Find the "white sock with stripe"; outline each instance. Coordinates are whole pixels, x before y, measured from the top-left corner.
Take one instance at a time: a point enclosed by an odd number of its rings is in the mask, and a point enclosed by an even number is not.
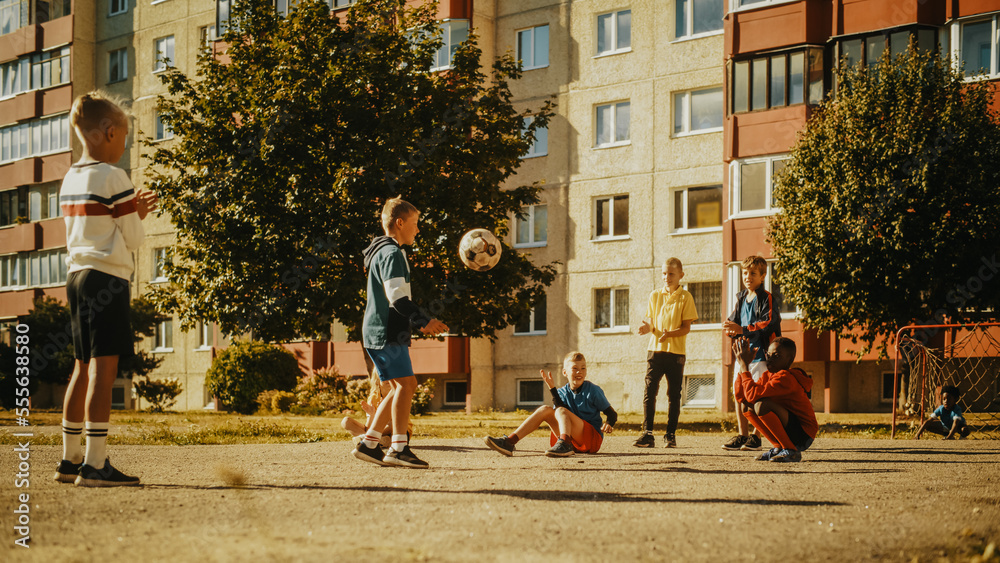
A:
[[[84,426],[84,422],[72,422],[62,419],[63,445],[63,459],[75,464],[82,462],[84,457],[82,442],[82,438]]]
[[[110,422],[88,422],[85,423],[86,429],[86,450],[84,463],[96,469],[100,469],[104,467],[107,456],[106,445],[108,433],[110,426]]]
[[[362,442],[367,448],[373,448],[379,445],[379,441],[381,437],[382,433],[374,430],[368,430]]]
[[[407,434],[392,434],[392,442],[390,448],[392,451],[401,452],[407,446],[408,442]]]

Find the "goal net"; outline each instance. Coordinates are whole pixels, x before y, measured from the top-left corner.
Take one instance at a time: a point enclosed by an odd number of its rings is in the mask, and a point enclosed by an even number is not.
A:
[[[917,424],[924,420],[941,404],[941,388],[946,385],[956,385],[962,393],[958,403],[971,430],[973,438],[1000,438],[1000,323],[985,323],[976,325],[911,325],[900,330],[897,335],[892,434],[895,438],[897,419],[908,420]]]

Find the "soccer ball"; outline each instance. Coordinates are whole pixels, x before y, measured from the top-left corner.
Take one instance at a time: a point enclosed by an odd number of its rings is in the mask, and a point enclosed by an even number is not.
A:
[[[463,235],[459,247],[459,256],[463,263],[470,268],[477,271],[488,271],[500,261],[502,249],[500,242],[494,234],[485,229],[477,228],[469,231]]]

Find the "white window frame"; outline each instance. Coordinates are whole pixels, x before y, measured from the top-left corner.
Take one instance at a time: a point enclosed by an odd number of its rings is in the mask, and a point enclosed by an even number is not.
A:
[[[627,53],[632,51],[631,40],[632,32],[631,9],[625,9],[597,14],[594,20],[594,52],[596,53],[592,58],[598,58]],[[612,28],[611,44],[615,46],[605,51],[598,51],[599,47],[599,23],[600,18],[611,14]],[[629,47],[617,48],[618,38],[618,19],[623,12],[629,12],[630,16],[629,31]]]
[[[456,47],[468,39],[471,29],[471,22],[467,19],[447,19],[441,21],[439,25],[442,31],[443,44],[441,48],[447,52],[447,63],[444,65],[436,65],[441,51],[439,50],[435,55],[435,64],[431,66],[430,71],[434,72],[446,70],[453,68],[452,51],[452,46]],[[452,36],[454,29],[463,23],[466,30],[466,39],[454,44],[452,42]]]
[[[157,324],[155,330],[153,338],[153,348],[152,352],[157,353],[169,353],[174,351],[173,344],[173,326],[172,319],[168,319]],[[171,346],[166,346],[168,334]]]
[[[175,56],[176,50],[176,43],[174,34],[154,39],[154,53],[153,74],[165,71],[168,68],[165,59],[169,59],[172,66],[176,60]]]
[[[684,235],[717,232],[722,232],[722,224],[714,227],[692,228],[688,228],[692,219],[688,216],[688,192],[693,189],[712,188],[720,188],[720,196],[724,196],[724,190],[721,184],[711,184],[702,186],[690,186],[676,189],[672,191],[671,205],[676,205],[676,194],[682,191],[682,210],[684,221],[684,225],[679,227],[673,223],[675,215],[672,213],[670,219],[671,223],[671,228],[670,235]],[[723,204],[720,197],[720,212]]]
[[[991,21],[991,36],[993,40],[990,61],[991,66],[987,74],[968,75],[964,79],[969,82],[995,79],[1000,77],[1000,12],[995,12],[985,17],[981,14],[963,18],[952,23],[949,35],[950,41],[951,60],[956,69],[962,65],[962,42],[965,25],[980,23],[987,21]]]
[[[549,66],[549,52],[547,48],[544,54],[544,63],[538,63],[540,53],[536,51],[536,38],[543,28],[546,38],[546,45],[550,45],[549,24],[545,24],[525,29],[517,30],[515,36],[516,58],[522,62],[522,70],[524,71],[545,68]],[[530,44],[530,63],[525,60],[524,53],[520,53],[521,40],[522,36],[529,38]]]
[[[159,283],[169,281],[165,273],[164,268],[169,259],[169,247],[158,247],[153,249],[153,257],[152,266],[153,266],[150,283]]]
[[[463,407],[467,404],[465,398],[468,394],[468,380],[446,380],[443,382],[442,397],[442,405],[446,407]],[[451,384],[457,384],[459,383],[465,385],[466,392],[461,402],[456,402],[454,401],[450,402],[446,399],[448,398],[447,387]]]
[[[521,407],[521,406],[534,407],[540,406],[546,403],[545,383],[539,378],[534,379],[521,379],[515,380],[516,384],[516,406]],[[522,398],[521,389],[521,382],[527,382],[541,386],[542,390],[542,397],[541,401],[527,401]]]
[[[723,303],[725,304],[722,312],[724,320],[732,313],[735,306],[736,294],[744,289],[742,282],[741,269],[741,262],[731,262],[728,267],[727,283],[724,284],[728,292],[724,297]],[[774,275],[774,266],[777,260],[766,260],[768,267],[768,272],[763,284],[764,289],[770,293],[772,292],[772,282]],[[800,318],[800,312],[798,308],[793,312],[781,312],[781,320],[794,320]]]
[[[213,324],[202,321],[197,322],[198,346],[193,350],[198,351],[206,351],[212,349],[212,342]]]
[[[547,156],[547,148],[548,128],[544,127],[535,129],[535,140],[529,148],[528,152],[520,157],[522,160],[527,159]],[[528,116],[523,119],[522,137],[526,136],[527,129],[534,121],[534,116]]]
[[[128,50],[126,46],[122,48],[113,50],[108,52],[108,71],[108,84],[116,83],[124,81],[128,79]],[[122,75],[116,79],[112,74],[112,59],[117,56],[119,57],[118,66]]]
[[[780,212],[782,208],[774,206],[772,199],[773,187],[773,171],[775,162],[790,159],[789,154],[784,154],[735,160],[730,163],[730,203],[729,218],[757,217],[774,215]],[[741,183],[740,166],[758,163],[766,163],[765,172],[765,207],[757,210],[739,211],[741,203],[740,196]]]
[[[28,274],[29,266],[27,253],[14,253],[0,256],[0,270],[3,274],[0,278],[0,290],[5,291],[22,290],[28,287]],[[9,277],[13,283],[7,284]]]
[[[518,332],[516,322],[513,326],[513,334],[516,336],[530,336],[547,335],[547,317],[545,320],[545,329],[540,330],[536,328],[536,311],[537,307],[533,307],[529,314],[529,330],[524,332]],[[546,295],[545,313],[547,316],[547,297]]]
[[[591,242],[596,242],[622,240],[627,240],[631,238],[630,231],[631,233],[630,224],[628,234],[620,235],[614,235],[615,230],[614,207],[614,202],[615,198],[625,197],[629,199],[629,223],[631,214],[630,209],[631,201],[630,194],[617,194],[594,197],[592,204],[592,216],[591,220],[592,228],[592,235]],[[597,213],[599,202],[610,200],[609,211],[609,234],[605,235],[598,235]]]
[[[71,150],[68,113],[64,113],[15,124],[5,127],[0,127],[0,163],[11,162],[28,158],[60,153]],[[43,149],[43,136],[48,139],[48,150]]]
[[[108,0],[108,17],[124,14],[128,12],[128,8],[129,0]],[[116,12],[115,8],[117,3],[118,9]]]
[[[621,101],[600,104],[594,106],[593,118],[594,120],[594,149],[601,149],[631,145],[631,107],[630,100],[623,100]],[[611,107],[610,134],[610,141],[602,144],[599,140],[598,130],[601,108]],[[623,140],[616,140],[617,126],[619,108],[623,105],[629,105],[629,110],[628,137]]]
[[[686,408],[695,409],[708,409],[717,407],[716,395],[717,393],[718,381],[714,374],[694,374],[690,375],[684,374],[682,397],[684,401],[682,405],[682,409]],[[688,401],[687,398],[690,387],[690,380],[697,379],[711,380],[713,383],[713,398],[710,400]]]
[[[199,27],[199,41],[203,49],[211,49],[212,43],[214,43],[218,38],[216,31],[216,24],[212,23],[204,26]]]
[[[547,209],[547,204],[541,203],[522,207],[522,213],[527,217],[523,219],[519,216],[515,215],[514,220],[512,247],[517,248],[530,248],[547,246],[547,228],[548,224]],[[545,240],[535,240],[535,218],[537,208],[545,208],[546,214],[546,225]],[[518,242],[518,233],[521,222],[528,222],[528,228],[530,241],[524,243]]]
[[[625,286],[615,286],[613,287],[607,287],[595,288],[592,292],[592,302],[591,331],[595,334],[622,333],[626,333],[630,331],[629,319],[624,325],[616,325],[616,313],[615,306],[616,298],[616,293],[620,291],[629,291],[629,287]],[[597,321],[596,314],[596,293],[600,290],[611,290],[609,305],[609,317],[611,326],[604,328],[599,328],[595,326]],[[629,294],[629,304],[631,303]]]
[[[734,12],[747,11],[783,4],[798,2],[802,0],[762,0],[752,4],[744,5],[746,6],[741,5],[741,0],[729,0],[729,12]]]
[[[694,4],[697,0],[688,0],[687,9],[684,14],[685,24],[687,29],[692,32],[684,35],[679,34],[675,26],[674,42],[686,41],[704,38],[724,34],[724,26],[721,25],[724,20],[720,20],[720,28],[716,30],[712,30],[705,32],[693,33],[694,21]],[[680,2],[675,2],[675,16],[674,21],[676,27],[676,11],[680,6]],[[725,6],[723,6],[723,17],[725,14]],[[721,3],[725,0],[713,0]]]
[[[161,115],[159,112],[154,112],[154,140],[159,141],[163,141],[173,139],[174,135],[173,131],[171,130],[169,126],[162,122]]]
[[[729,315],[725,308],[725,296],[722,294],[720,301],[720,316],[718,321],[714,322],[707,322],[699,323],[697,321],[704,317],[704,311],[700,309],[696,310],[700,318],[691,323],[691,330],[704,329],[717,330],[721,329],[724,319]],[[701,280],[699,281],[693,281],[682,284],[682,286],[685,290],[690,292],[690,285],[696,283],[720,283],[720,291],[724,291],[726,286],[721,280]]]
[[[723,126],[720,122],[720,126],[702,129],[693,129],[692,120],[692,99],[694,94],[703,92],[718,91],[721,97],[721,102],[719,106],[720,121],[724,123],[725,113],[725,99],[722,87],[702,88],[675,93],[673,97],[674,102],[672,108],[675,114],[671,123],[672,136],[676,138],[682,137],[715,133],[723,131]],[[678,132],[674,131],[677,117],[677,105],[678,98],[681,102],[682,126],[682,131]]]

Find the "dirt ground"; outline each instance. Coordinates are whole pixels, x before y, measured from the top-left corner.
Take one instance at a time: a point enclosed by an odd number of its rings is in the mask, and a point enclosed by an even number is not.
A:
[[[548,440],[536,435],[521,442],[513,459],[487,449],[480,438],[415,440],[413,449],[431,464],[429,471],[379,467],[353,459],[351,442],[238,446],[114,446],[111,451],[113,463],[144,480],[139,488],[84,489],[51,480],[62,449],[54,446],[30,446],[29,487],[17,487],[18,460],[13,446],[3,446],[0,462],[0,507],[4,521],[0,561],[19,561],[423,561],[743,561],[754,560],[855,561],[864,559],[898,561],[968,560],[992,543],[1000,544],[1000,443],[991,441],[820,439],[798,464],[757,463],[752,452],[729,453],[719,448],[725,436],[679,436],[679,448],[643,450],[630,447],[635,435],[609,436],[600,454],[557,459],[543,456]],[[18,497],[27,492],[30,548],[15,546]]]

